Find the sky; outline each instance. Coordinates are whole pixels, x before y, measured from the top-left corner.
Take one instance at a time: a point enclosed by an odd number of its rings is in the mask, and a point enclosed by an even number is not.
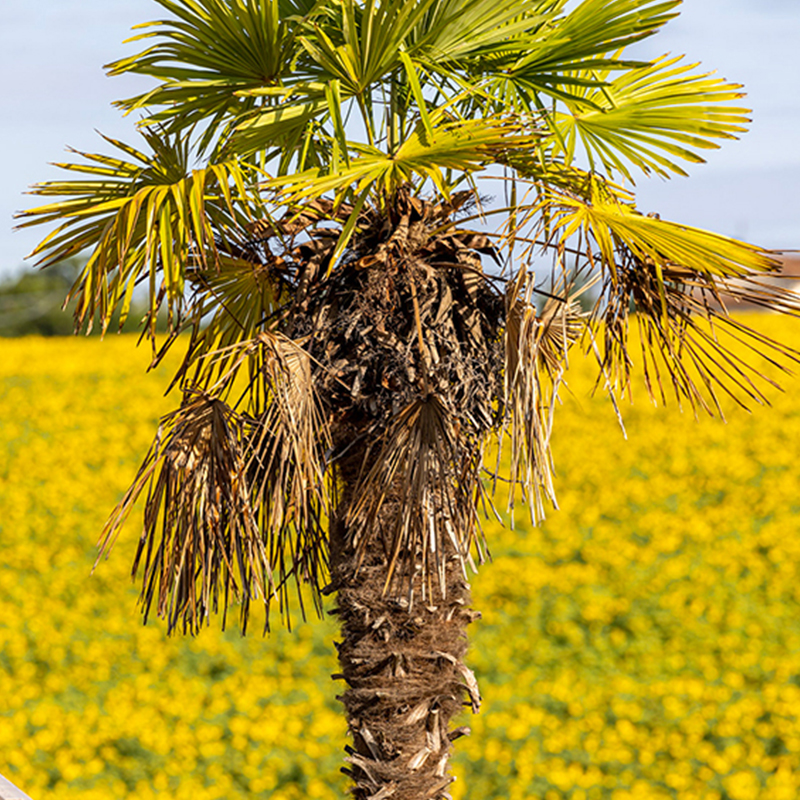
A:
[[[638,54],[648,58],[666,53],[685,54],[720,76],[745,85],[754,119],[750,130],[737,142],[724,142],[722,149],[707,153],[707,164],[689,166],[690,178],[641,179],[636,186],[639,208],[645,212],[657,211],[662,217],[732,235],[775,249],[800,249],[800,4],[800,0],[684,0],[681,14],[656,36],[638,46]],[[92,152],[110,152],[95,131],[136,143],[133,117],[123,118],[110,102],[148,88],[147,79],[130,76],[106,78],[102,65],[137,50],[137,45],[123,45],[132,25],[160,17],[160,7],[151,0],[1,0],[0,11],[0,151],[2,174],[0,182],[0,278],[17,272],[43,232],[38,229],[12,232],[14,212],[37,205],[37,199],[23,195],[29,184],[60,177],[48,162],[70,159],[65,146]]]

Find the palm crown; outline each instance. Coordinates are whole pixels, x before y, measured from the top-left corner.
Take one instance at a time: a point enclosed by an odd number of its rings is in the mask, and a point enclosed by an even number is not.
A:
[[[185,400],[163,423],[138,476],[106,528],[107,548],[139,495],[147,489],[144,528],[135,562],[143,565],[143,601],[176,624],[195,630],[233,595],[241,599],[243,623],[253,598],[278,599],[287,615],[289,579],[309,588],[318,607],[325,588],[337,589],[346,632],[358,615],[353,576],[375,570],[380,591],[368,595],[375,606],[404,593],[406,614],[416,601],[435,609],[449,596],[464,606],[458,575],[485,549],[476,512],[497,479],[484,480],[484,449],[489,433],[509,441],[510,506],[518,487],[536,519],[553,498],[549,446],[553,409],[570,345],[579,342],[598,359],[598,385],[612,397],[627,388],[634,360],[627,343],[631,314],[642,329],[639,362],[653,397],[667,393],[713,413],[720,393],[761,401],[758,372],[726,346],[726,336],[780,356],[793,354],[729,316],[726,304],[741,298],[788,313],[796,309],[790,294],[758,280],[777,265],[761,248],[638,212],[630,186],[640,174],[679,175],[707,149],[746,130],[740,88],[669,56],[646,63],[626,55],[629,46],[654,33],[677,13],[678,0],[587,0],[569,9],[562,0],[159,0],[169,18],[143,26],[147,49],[109,65],[110,74],[133,72],[156,78],[152,91],[117,103],[124,111],[141,113],[146,152],[109,139],[118,156],[80,153],[84,161],[60,165],[81,178],[37,184],[33,192],[58,199],[22,214],[23,224],[58,223],[35,251],[45,266],[88,249],[91,257],[74,288],[77,325],[108,324],[119,306],[124,322],[136,285],[145,284],[151,301],[146,326],[155,343],[155,314],[166,306],[171,330],[155,357],[177,341],[189,343],[178,377]],[[354,762],[359,798],[400,785],[398,774]],[[361,760],[382,761],[354,714],[355,695],[345,697]],[[488,174],[500,183],[505,199],[501,208],[485,207],[477,181]],[[544,249],[553,253],[556,278],[536,284],[532,259]],[[475,706],[478,692],[455,644],[449,658]],[[576,276],[597,284],[596,301],[587,315],[577,302]],[[431,792],[445,791],[446,773],[431,757]],[[406,768],[417,775],[421,750],[411,754]],[[416,722],[430,733],[431,704]],[[430,797],[411,785],[395,796]]]

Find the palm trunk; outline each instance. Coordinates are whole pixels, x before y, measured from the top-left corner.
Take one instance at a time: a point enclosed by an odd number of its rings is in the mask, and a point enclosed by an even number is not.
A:
[[[343,679],[348,687],[340,698],[344,705],[354,746],[347,748],[349,766],[342,770],[353,778],[355,800],[433,800],[450,797],[446,790],[454,778],[448,773],[452,741],[470,732],[468,727],[450,728],[451,720],[466,702],[477,713],[480,699],[474,675],[462,661],[467,649],[466,626],[480,615],[469,609],[469,589],[456,556],[452,553],[447,561],[445,597],[438,588],[422,603],[421,569],[417,571],[412,590],[384,592],[388,562],[381,542],[375,542],[358,570],[340,514],[332,526],[332,573],[337,595],[336,613],[341,621],[342,641],[336,644],[342,671],[336,678]]]

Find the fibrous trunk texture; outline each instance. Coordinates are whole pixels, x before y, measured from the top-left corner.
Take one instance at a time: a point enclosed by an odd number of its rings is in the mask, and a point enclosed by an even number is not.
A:
[[[485,558],[476,518],[483,440],[494,425],[502,401],[500,325],[506,301],[483,272],[480,252],[499,258],[486,237],[457,227],[452,219],[472,195],[433,205],[402,190],[382,208],[363,209],[346,257],[330,271],[336,239],[329,228],[314,228],[292,256],[309,285],[298,286],[286,335],[307,349],[312,383],[320,402],[321,418],[329,420],[330,445],[324,448],[332,468],[328,554],[343,636],[338,648],[345,690],[342,696],[353,741],[347,759],[356,800],[430,800],[448,797],[450,743],[467,729],[451,730],[451,719],[467,704],[477,710],[480,699],[474,676],[464,664],[467,624],[478,615],[469,609],[469,591],[464,572],[471,546],[479,561]]]
[[[467,650],[466,626],[480,615],[469,608],[470,597],[459,559],[451,553],[447,561],[445,595],[439,587],[428,588],[426,601],[422,602],[421,570],[411,584],[405,581],[384,592],[389,561],[380,545],[371,549],[359,567],[352,551],[348,549],[341,523],[334,522],[334,543],[342,546],[332,563],[334,584],[338,591],[336,613],[340,619],[342,640],[337,646],[342,673],[334,677],[345,680],[347,687],[342,697],[354,746],[346,748],[349,765],[342,770],[354,780],[353,795],[358,800],[433,800],[451,797],[446,790],[454,778],[448,774],[452,741],[470,732],[468,727],[451,728],[451,720],[467,704],[476,713],[481,702],[475,677],[462,660]]]

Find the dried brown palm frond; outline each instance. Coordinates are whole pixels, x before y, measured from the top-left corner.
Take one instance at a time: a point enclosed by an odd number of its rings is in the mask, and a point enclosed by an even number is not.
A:
[[[604,350],[602,364],[616,386],[629,390],[631,370],[637,355],[631,352],[629,340],[629,319],[633,314],[640,330],[640,357],[645,383],[651,399],[665,402],[669,391],[680,401],[686,400],[691,407],[724,417],[721,397],[726,395],[745,409],[749,402],[768,403],[763,387],[778,385],[755,364],[762,359],[787,372],[786,360],[798,362],[798,354],[730,315],[730,308],[741,302],[800,316],[800,301],[792,291],[760,281],[761,272],[731,277],[717,276],[673,264],[658,267],[649,259],[641,259],[623,250],[618,261],[616,280],[607,279],[597,312],[604,321]]]
[[[142,566],[141,599],[145,621],[154,605],[157,615],[167,619],[169,633],[181,626],[185,632],[196,632],[221,605],[223,616],[232,597],[241,601],[242,620],[246,620],[251,600],[260,596],[267,604],[274,587],[269,558],[259,534],[245,469],[243,421],[228,405],[202,392],[188,394],[182,406],[163,419],[154,442],[134,482],[107,523],[101,541],[101,556],[109,551],[133,505],[147,486],[143,528],[133,566],[134,577]]]
[[[506,432],[510,440],[510,485],[508,507],[513,516],[517,486],[521,489],[523,499],[529,507],[532,519],[537,522],[544,518],[544,506],[546,499],[556,506],[552,475],[552,462],[550,443],[554,406],[564,374],[568,350],[581,336],[585,328],[585,320],[569,284],[565,282],[561,294],[552,294],[538,316],[533,302],[534,276],[523,269],[514,280],[508,282],[506,296],[504,391],[505,423],[500,434],[499,450]]]
[[[259,522],[271,566],[275,575],[283,613],[288,616],[287,591],[289,578],[293,578],[298,586],[309,585],[318,612],[321,587],[326,583],[328,559],[325,518],[329,511],[325,484],[326,454],[331,446],[331,436],[316,393],[310,357],[301,344],[279,334],[262,333],[246,346],[246,352],[256,362],[250,371],[254,375],[250,399],[255,416],[246,445],[247,474],[250,484],[253,510]],[[299,594],[302,606],[302,590]]]
[[[414,400],[398,413],[380,440],[374,443],[363,462],[363,470],[354,483],[353,497],[344,522],[352,537],[349,543],[359,563],[371,548],[383,548],[388,563],[385,592],[397,578],[410,587],[417,568],[423,572],[423,602],[436,595],[446,596],[446,562],[448,553],[454,552],[464,570],[471,561],[470,550],[474,545],[480,559],[484,559],[484,544],[479,530],[476,512],[481,454],[479,444],[461,430],[456,416],[435,394]]]
[[[570,348],[581,339],[586,331],[588,314],[583,311],[578,297],[592,286],[590,282],[576,290],[570,280],[565,280],[560,290],[555,293],[550,293],[539,314],[536,327],[536,340],[540,367],[544,370],[553,382],[561,380],[568,364],[568,355]]]
[[[318,198],[301,204],[291,206],[280,219],[265,218],[256,221],[247,227],[252,245],[280,262],[283,277],[292,290],[291,309],[295,311],[303,308],[309,287],[328,271],[342,231],[342,226],[353,212],[353,206],[346,203],[335,204],[330,199]]]
[[[321,197],[291,207],[279,220],[266,217],[255,221],[247,226],[248,232],[255,241],[263,241],[276,237],[290,239],[305,231],[309,228],[322,221],[336,220],[344,223],[353,211],[353,206],[346,203],[335,204],[332,200]]]

